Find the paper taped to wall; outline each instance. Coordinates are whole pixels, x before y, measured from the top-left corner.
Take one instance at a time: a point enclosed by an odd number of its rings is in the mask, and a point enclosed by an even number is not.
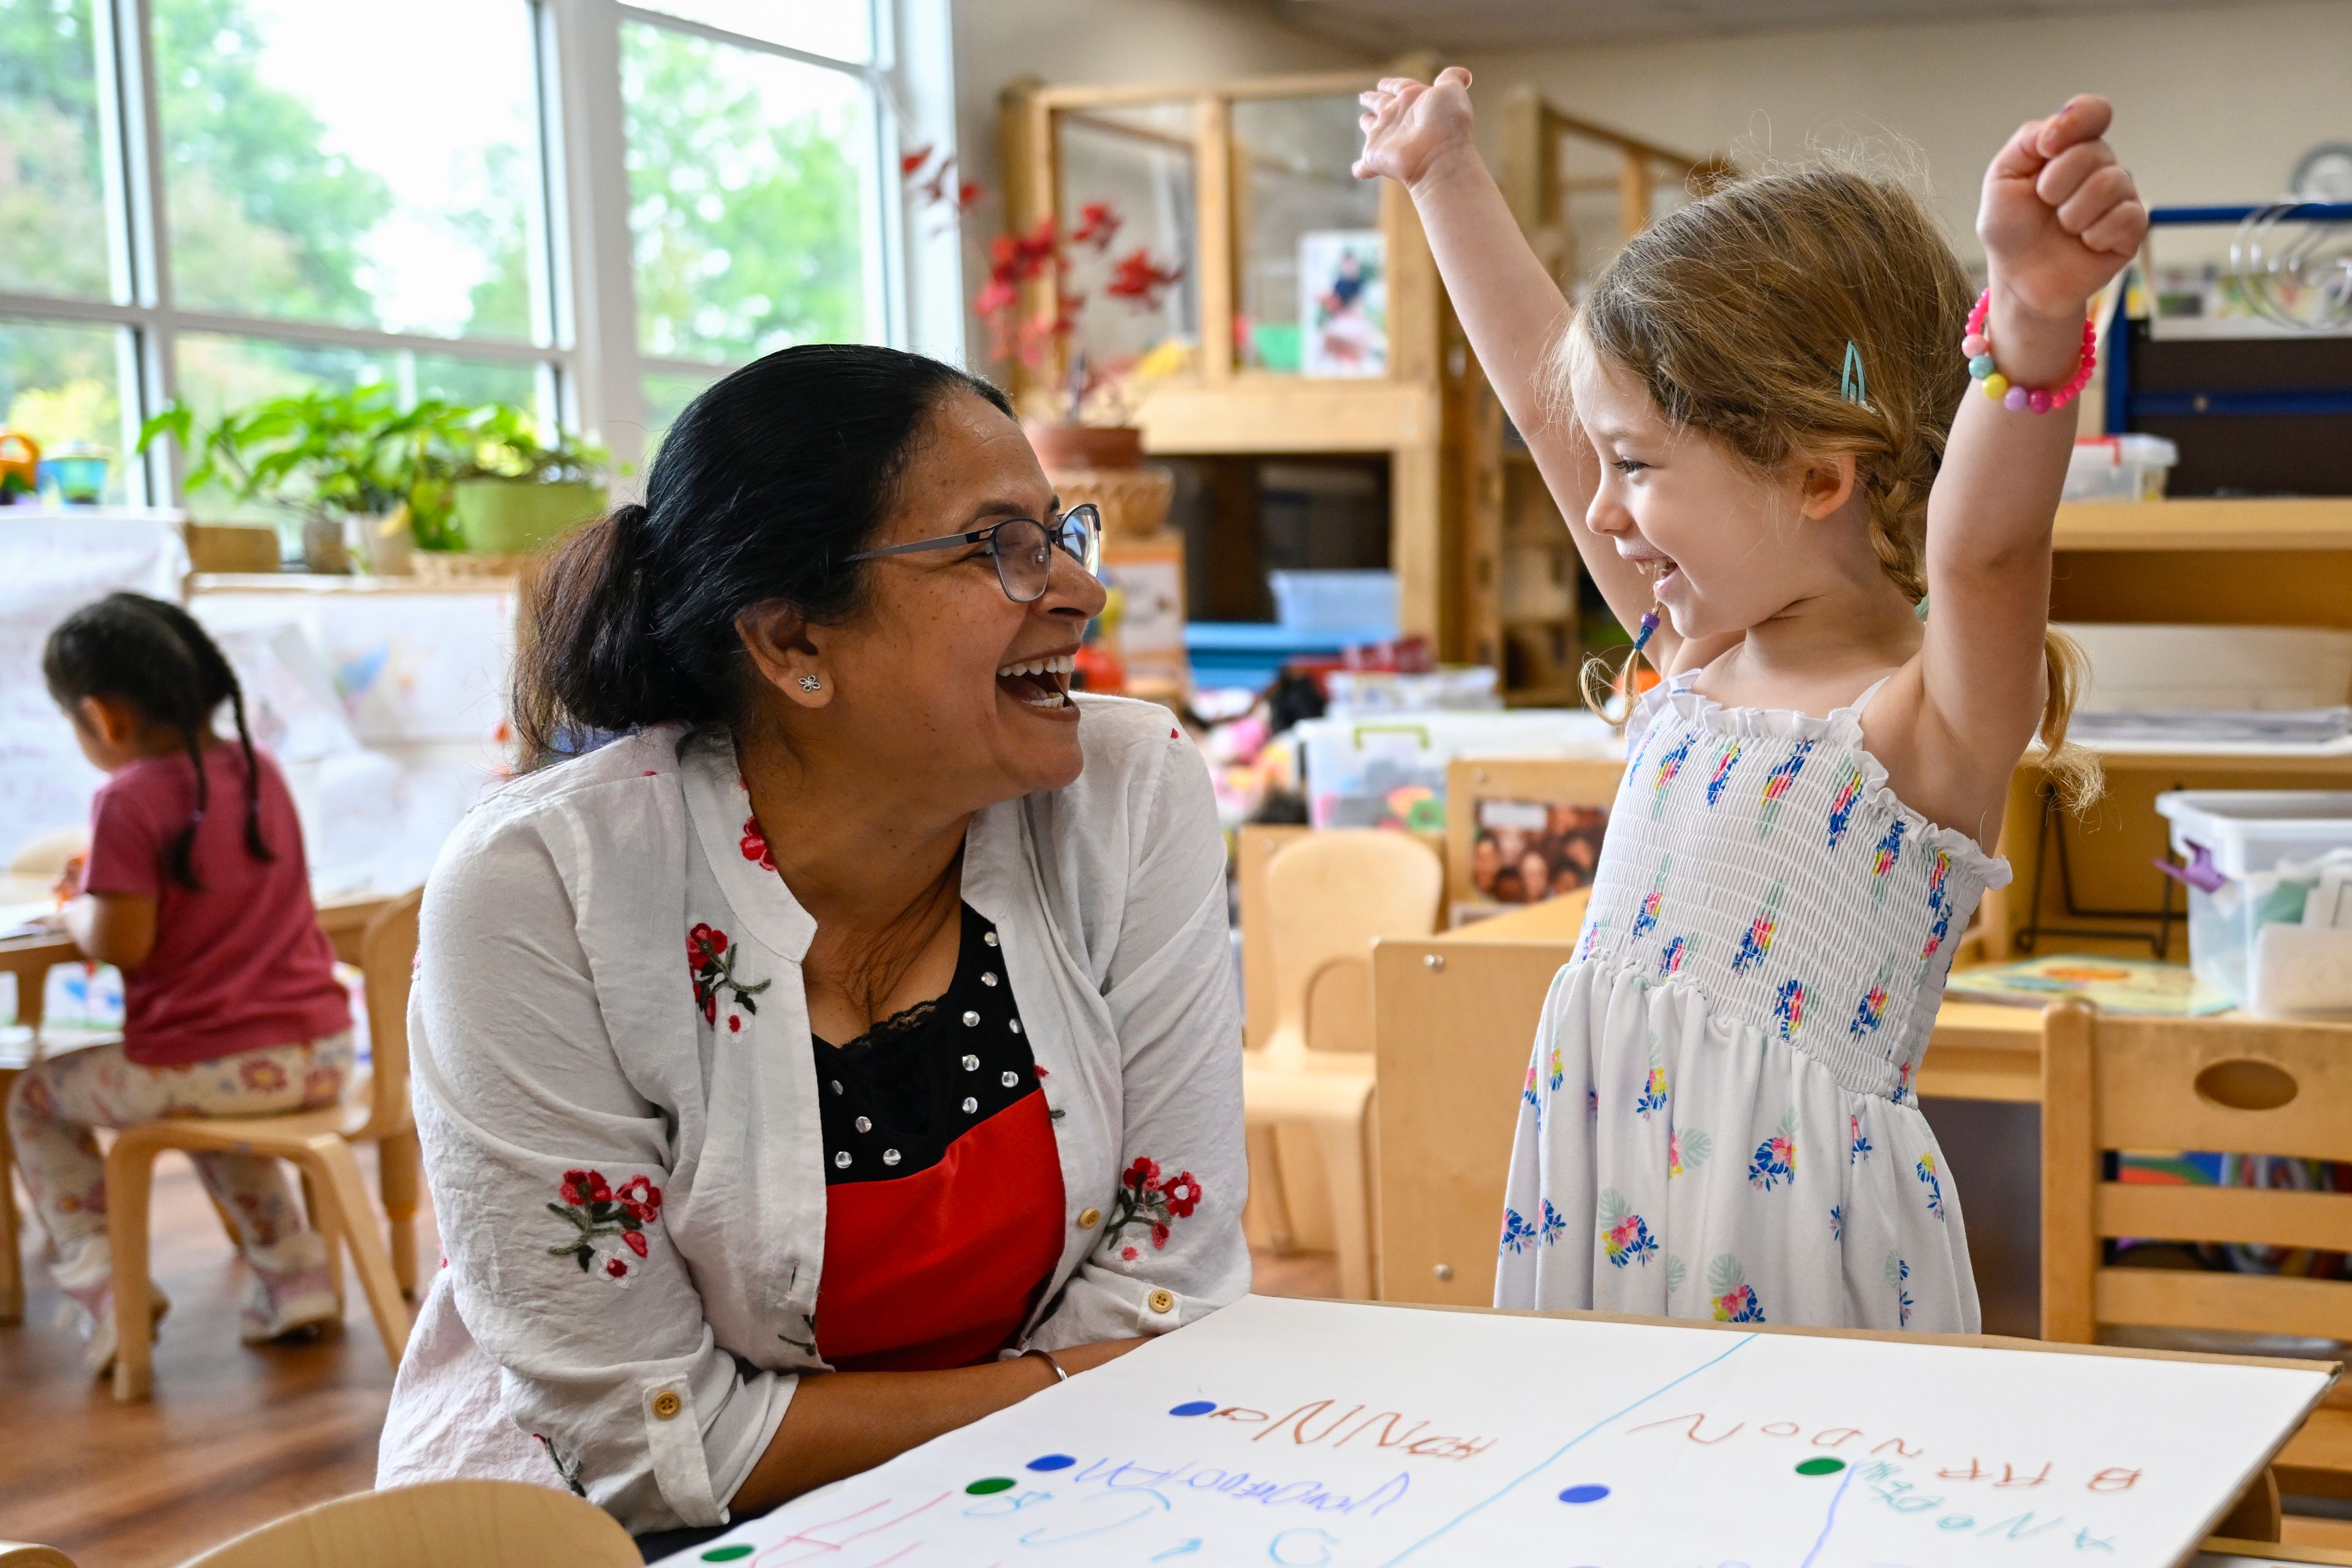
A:
[[[866,1568],[1066,1563],[1360,1568],[1530,1563],[1627,1568],[1733,1563],[1795,1568],[2039,1568],[2064,1563],[2162,1568],[2186,1557],[2326,1388],[2329,1373],[2303,1363],[2279,1365],[1466,1313],[1255,1298],[667,1562]],[[1905,1274],[1892,1258],[1885,1288],[1900,1293]]]

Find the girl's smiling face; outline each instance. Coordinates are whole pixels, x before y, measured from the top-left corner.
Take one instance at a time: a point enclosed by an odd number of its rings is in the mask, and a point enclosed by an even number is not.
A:
[[[1621,556],[1654,573],[1657,599],[1681,637],[1696,639],[1741,632],[1820,589],[1826,562],[1802,546],[1810,510],[1802,479],[1768,479],[1707,432],[1672,426],[1638,375],[1593,351],[1578,331],[1570,362],[1574,411],[1598,454],[1601,478],[1585,519],[1590,529],[1610,541]]]

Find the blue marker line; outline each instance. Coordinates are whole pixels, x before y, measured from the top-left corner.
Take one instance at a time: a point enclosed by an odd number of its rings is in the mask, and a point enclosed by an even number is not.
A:
[[[1393,1568],[1475,1514],[1505,1496],[1553,1464],[1584,1440],[1625,1417],[1664,1393],[1714,1367],[1759,1337],[1747,1333],[1727,1350],[1643,1395],[1622,1409],[1595,1423],[1496,1492],[1471,1506],[1384,1563],[1381,1568]]]
[[[1854,1468],[1849,1463],[1831,1501],[1822,1531],[1799,1568],[1811,1568],[1823,1549],[1833,1528],[1838,1508],[1853,1476]]]

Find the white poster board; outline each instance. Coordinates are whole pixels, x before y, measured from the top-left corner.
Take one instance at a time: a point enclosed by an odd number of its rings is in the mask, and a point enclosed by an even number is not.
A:
[[[1382,1568],[1537,1563],[1570,1568],[2047,1568],[2057,1563],[2162,1568],[2183,1562],[2326,1389],[2326,1373],[2298,1367],[1483,1315],[1253,1297],[1110,1363],[667,1561],[835,1568],[984,1568],[991,1564],[1276,1564],[1282,1568]]]

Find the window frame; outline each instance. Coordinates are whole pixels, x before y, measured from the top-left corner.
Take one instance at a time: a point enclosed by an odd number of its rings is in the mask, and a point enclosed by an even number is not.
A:
[[[613,452],[615,494],[637,490],[647,444],[641,388],[648,373],[721,376],[749,358],[716,363],[640,352],[620,66],[623,24],[656,26],[845,74],[867,91],[874,143],[869,239],[879,247],[879,276],[868,283],[868,340],[962,360],[961,246],[951,226],[923,225],[898,173],[902,148],[954,148],[950,0],[875,0],[872,62],[845,62],[618,0],[512,0],[532,8],[539,197],[529,205],[535,321],[528,341],[401,333],[181,307],[173,300],[151,0],[91,0],[103,199],[106,205],[110,288],[105,300],[0,290],[0,317],[40,324],[105,326],[116,330],[124,485],[132,506],[180,505],[185,458],[168,439],[133,458],[140,425],[178,396],[177,340],[191,333],[526,365],[538,371],[539,401],[568,430],[592,433]]]

